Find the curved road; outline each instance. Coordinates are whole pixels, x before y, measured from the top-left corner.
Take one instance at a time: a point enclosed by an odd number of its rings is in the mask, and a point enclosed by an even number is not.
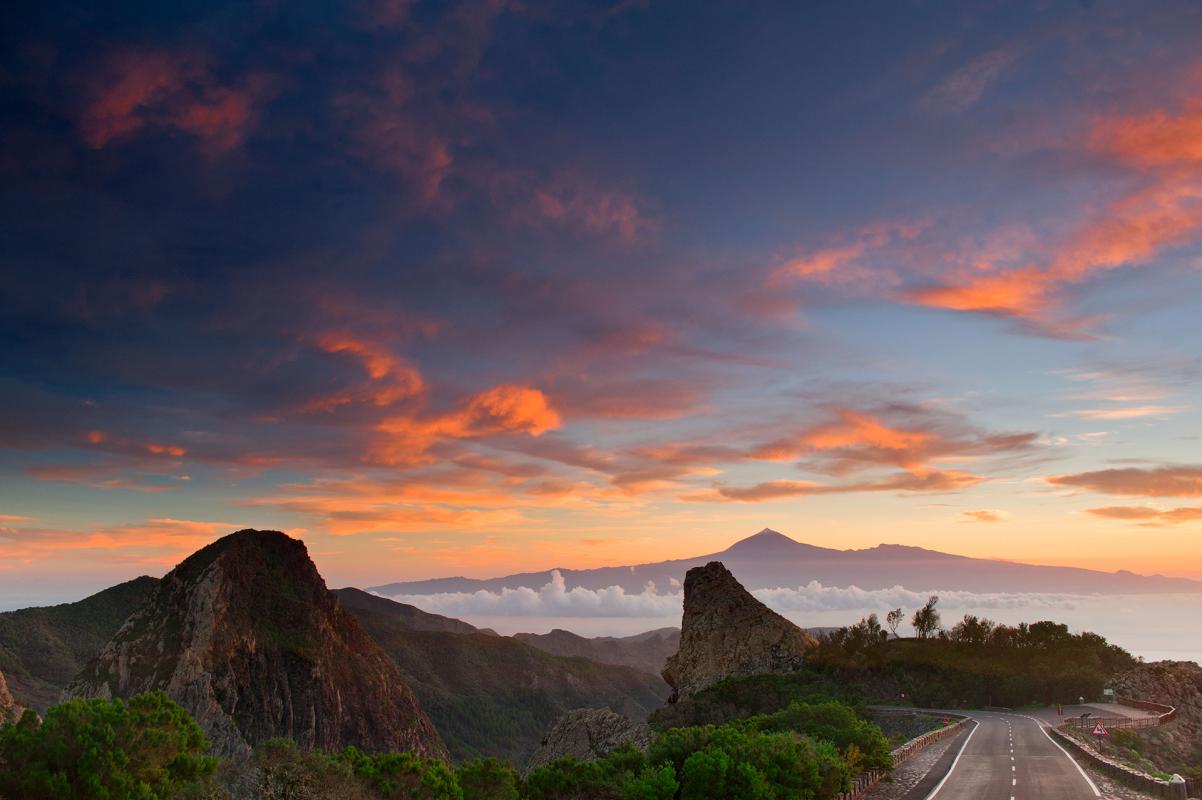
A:
[[[1095,800],[1102,795],[1093,782],[1071,757],[1046,733],[1042,724],[1032,717],[1014,714],[971,712],[970,716],[979,723],[962,743],[948,773],[926,796],[926,800],[1039,800]]]

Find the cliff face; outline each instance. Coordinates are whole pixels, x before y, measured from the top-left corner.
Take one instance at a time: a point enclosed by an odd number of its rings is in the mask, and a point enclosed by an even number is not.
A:
[[[304,544],[279,532],[244,530],[220,539],[189,557],[163,578],[150,597],[66,689],[67,697],[124,696],[160,689],[189,710],[209,736],[215,753],[234,756],[271,737],[293,738],[303,748],[337,749],[350,744],[369,751],[405,750],[439,758],[447,755],[442,741],[393,664],[328,590],[307,554]]]
[[[19,720],[25,709],[16,703],[10,693],[3,673],[0,673],[0,725],[14,723]]]
[[[808,633],[767,607],[747,592],[721,562],[714,562],[688,570],[684,585],[684,604],[680,649],[669,659],[662,676],[674,688],[672,702],[691,695],[727,677],[770,672],[781,673],[793,672],[801,668],[805,651],[816,643]]]

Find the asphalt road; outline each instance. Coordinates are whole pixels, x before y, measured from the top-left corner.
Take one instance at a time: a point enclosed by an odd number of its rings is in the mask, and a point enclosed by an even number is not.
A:
[[[1102,795],[1073,759],[1045,734],[1041,724],[1033,718],[1020,715],[984,712],[970,712],[978,724],[962,743],[946,776],[926,796],[927,800],[1075,800],[1095,800]]]

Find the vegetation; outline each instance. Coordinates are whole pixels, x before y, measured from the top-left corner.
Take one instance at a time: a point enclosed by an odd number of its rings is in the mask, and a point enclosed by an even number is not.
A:
[[[858,692],[840,686],[828,676],[813,670],[805,669],[791,674],[765,674],[731,677],[677,703],[661,707],[651,717],[651,725],[658,731],[673,727],[697,726],[709,724],[718,725],[756,715],[771,714],[796,703],[811,704],[836,700],[849,706],[857,713],[863,713],[864,703]]]
[[[1093,633],[1072,634],[1065,625],[1046,621],[1009,627],[969,614],[949,630],[940,629],[935,596],[913,616],[918,635],[912,639],[890,638],[873,616],[825,637],[811,655],[810,664],[823,672],[827,679],[861,693],[875,702],[912,704],[921,707],[983,707],[1076,702],[1078,698],[1100,699],[1108,676],[1135,665],[1135,660],[1125,651]]]
[[[80,670],[112,637],[131,613],[143,603],[158,583],[155,578],[141,577],[110,588],[77,602],[46,607],[36,607],[0,613],[0,670],[6,677],[11,691],[18,702],[41,712],[57,701],[63,689]]]
[[[1068,733],[1084,742],[1091,748],[1100,748],[1105,755],[1141,771],[1166,780],[1175,774],[1202,781],[1202,744],[1181,729],[1170,726],[1142,729],[1110,728],[1110,736],[1101,739],[1091,736],[1087,729],[1069,729]]]
[[[43,723],[29,710],[18,723],[0,729],[0,797],[15,798],[137,800],[186,797],[203,791],[218,762],[204,755],[210,747],[198,725],[183,708],[159,693],[136,696],[127,703],[120,700],[72,700],[49,709]]]
[[[667,699],[667,686],[658,677],[627,667],[592,662],[584,658],[556,656],[516,640],[483,633],[452,633],[439,630],[414,630],[405,615],[407,607],[381,598],[370,606],[353,597],[356,603],[350,610],[399,669],[457,761],[489,755],[522,763],[536,747],[550,723],[573,708],[605,705],[630,716],[644,716]]]
[[[712,705],[695,705],[696,715],[730,716],[725,722],[662,728],[645,754],[629,746],[595,762],[564,758],[535,769],[523,779],[511,765],[491,757],[456,766],[406,753],[367,754],[351,746],[338,752],[302,751],[289,739],[274,739],[258,747],[248,760],[221,762],[205,756],[209,744],[187,712],[160,693],[138,696],[128,701],[74,700],[51,709],[43,725],[32,712],[18,724],[0,730],[0,798],[40,797],[50,800],[155,800],[168,797],[201,800],[622,800],[670,800],[811,798],[818,800],[836,797],[864,768],[889,766],[888,742],[878,727],[860,717],[855,707],[833,697],[833,687],[820,676],[802,672],[794,675],[765,675],[728,680],[707,691]],[[745,699],[757,713],[727,713]]]

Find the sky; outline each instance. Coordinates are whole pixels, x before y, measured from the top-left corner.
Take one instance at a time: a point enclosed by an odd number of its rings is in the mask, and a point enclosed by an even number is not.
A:
[[[814,545],[854,548],[897,542],[975,556],[1202,578],[1202,26],[1202,8],[1193,2],[764,3],[348,0],[344,2],[51,3],[6,5],[0,54],[0,608],[69,600],[139,574],[161,574],[196,547],[243,526],[285,530],[304,539],[330,585],[370,585],[405,579],[645,562],[716,551],[767,526]]]

